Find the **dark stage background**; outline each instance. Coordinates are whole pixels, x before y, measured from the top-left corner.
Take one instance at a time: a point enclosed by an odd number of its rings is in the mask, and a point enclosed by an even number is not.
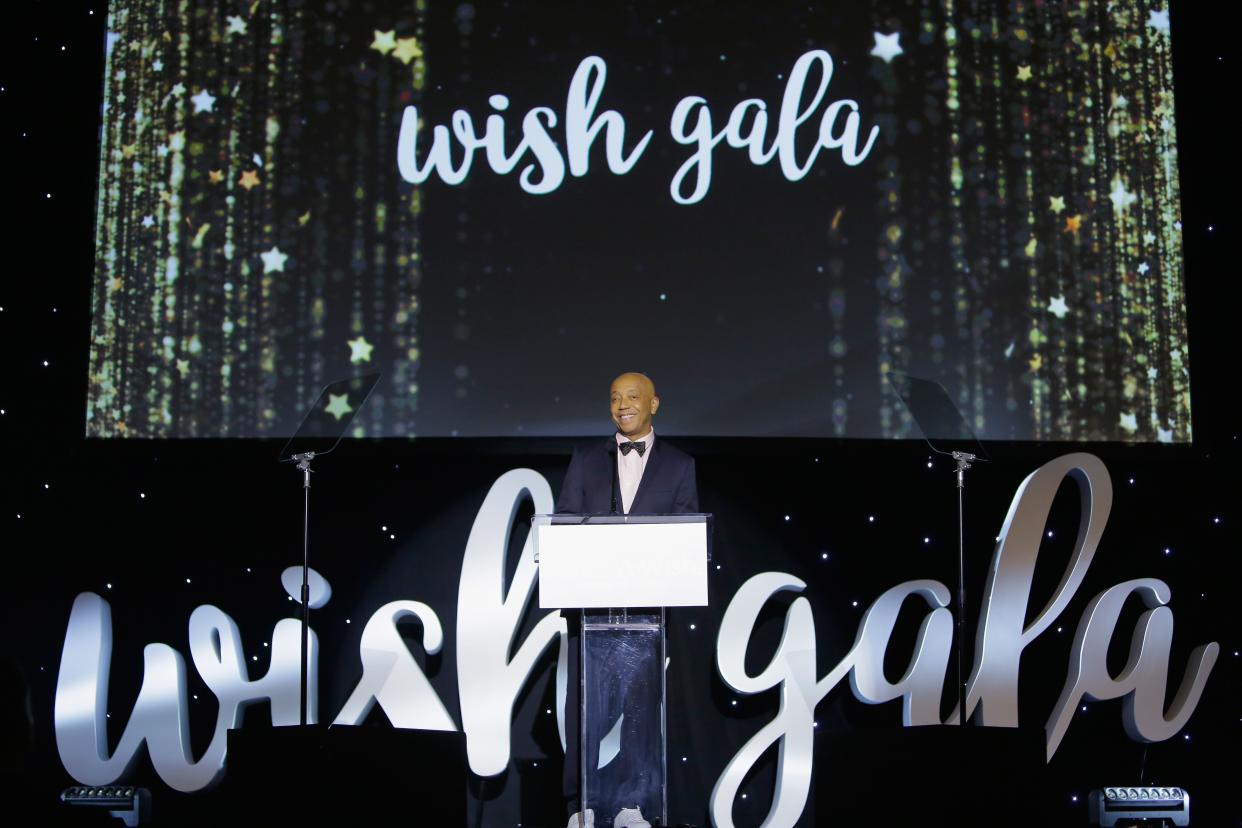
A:
[[[1004,774],[1018,766],[1021,804],[993,824],[1086,825],[1085,793],[1101,785],[1149,782],[1187,787],[1196,825],[1237,825],[1236,780],[1242,680],[1236,597],[1238,420],[1231,394],[1237,353],[1230,334],[1237,296],[1228,269],[1235,230],[1228,138],[1218,95],[1237,75],[1224,46],[1227,29],[1195,5],[1171,9],[1195,431],[1190,445],[989,442],[990,462],[969,473],[967,570],[973,623],[992,545],[1015,487],[1035,467],[1070,450],[1089,450],[1105,459],[1116,491],[1111,520],[1089,575],[1061,620],[1025,652],[1021,676],[1021,730],[1034,732],[1031,755],[979,767],[932,805],[908,795],[921,767],[935,769],[942,756],[901,743],[899,703],[866,707],[840,685],[817,708],[814,792],[801,824],[829,824],[836,792],[869,789],[878,777],[888,785],[870,824],[960,824],[953,811],[986,789],[1013,784]],[[20,808],[58,819],[57,793],[72,782],[57,757],[51,707],[69,608],[78,592],[96,591],[112,605],[114,632],[108,728],[114,745],[135,702],[145,644],[160,641],[186,652],[186,619],[200,604],[214,603],[238,621],[253,676],[267,670],[265,643],[275,622],[294,613],[277,576],[300,558],[300,490],[296,473],[274,462],[279,440],[84,440],[90,331],[104,8],[35,2],[11,10],[15,45],[0,57],[0,100],[8,174],[5,277],[0,284],[0,348],[7,371],[0,392],[2,448],[5,656],[28,684],[33,737],[6,739],[6,774]],[[915,441],[702,438],[687,431],[678,442],[697,456],[704,509],[717,515],[712,607],[678,613],[671,627],[672,681],[682,692],[670,717],[674,820],[706,824],[706,799],[725,762],[777,711],[777,692],[741,697],[724,686],[714,670],[714,634],[726,601],[749,575],[774,569],[805,579],[815,618],[821,675],[847,651],[862,610],[885,588],[921,576],[953,584],[954,493],[950,468]],[[574,438],[354,440],[321,463],[313,495],[312,563],[333,583],[334,597],[313,619],[321,640],[321,718],[333,717],[358,679],[361,623],[385,601],[406,597],[431,604],[445,626],[446,651],[426,664],[433,685],[455,720],[458,716],[453,645],[457,577],[468,528],[488,487],[504,470],[531,466],[558,486]],[[1175,687],[1193,646],[1219,640],[1222,651],[1197,711],[1181,734],[1146,748],[1124,736],[1119,701],[1086,704],[1050,764],[1039,753],[1041,729],[1064,681],[1072,632],[1088,600],[1104,587],[1139,576],[1160,578],[1172,587],[1175,628],[1169,683]],[[470,813],[489,825],[551,825],[560,822],[559,753],[549,705],[553,664],[547,656],[515,714],[510,771],[481,788],[474,779],[444,797],[469,797]],[[130,778],[151,788],[162,824],[221,824],[225,792],[196,798],[164,787],[144,758]],[[1040,605],[1055,585],[1077,527],[1077,494],[1066,485],[1051,516],[1031,604]],[[747,785],[734,817],[739,825],[758,825],[771,799],[770,756]],[[191,739],[195,753],[203,749],[215,716],[215,704],[191,666]],[[598,420],[581,432],[606,434],[603,373],[559,372],[567,394],[599,399]],[[913,607],[908,607],[889,661],[890,677],[904,664],[913,640]],[[781,612],[765,613],[753,656],[757,665],[776,644]],[[662,418],[691,407],[682,390],[669,383]],[[270,713],[260,704],[246,713],[246,729],[266,728]],[[1117,640],[1108,661],[1115,672],[1125,661],[1127,642]],[[416,755],[407,759],[411,777],[435,760]],[[1120,630],[1128,630],[1139,610],[1129,605]],[[761,394],[741,405],[762,413]],[[22,706],[6,697],[6,720]],[[388,727],[376,711],[367,724]]]

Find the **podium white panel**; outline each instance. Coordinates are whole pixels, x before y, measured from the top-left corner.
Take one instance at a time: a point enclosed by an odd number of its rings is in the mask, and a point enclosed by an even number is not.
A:
[[[703,606],[708,603],[707,580],[707,525],[704,521],[675,523],[536,524],[533,528],[539,565],[540,608]]]

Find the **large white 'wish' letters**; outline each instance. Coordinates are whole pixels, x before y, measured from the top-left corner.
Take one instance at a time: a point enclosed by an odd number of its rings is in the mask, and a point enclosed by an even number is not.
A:
[[[529,469],[516,469],[503,474],[490,489],[471,530],[462,567],[457,606],[458,654],[458,689],[470,767],[477,775],[490,776],[503,772],[509,764],[513,704],[543,650],[555,642],[561,642],[558,669],[558,717],[563,713],[566,623],[558,611],[542,617],[510,661],[508,657],[523,611],[533,595],[537,574],[532,539],[528,536],[507,594],[504,585],[506,555],[516,513],[526,497],[532,498],[536,515],[550,513],[555,509],[550,487],[541,474]],[[563,744],[563,723],[558,719]]]
[[[778,748],[777,783],[764,828],[795,825],[805,807],[811,787],[815,706],[848,675],[854,696],[870,705],[901,699],[903,725],[939,725],[941,692],[954,638],[949,589],[933,579],[903,582],[879,595],[861,619],[852,648],[822,677],[817,674],[815,625],[810,601],[800,594],[789,603],[781,642],[768,665],[755,677],[745,670],[745,657],[759,612],[779,592],[802,593],[806,583],[787,573],[762,572],[742,585],[725,610],[716,642],[720,677],[739,693],[758,693],[779,687],[780,712],[749,739],[725,767],[711,793],[709,811],[715,826],[731,828],[733,805],[745,776],[768,749]],[[58,751],[68,773],[82,784],[101,785],[119,780],[146,742],[155,769],[168,785],[183,792],[205,788],[223,773],[226,734],[250,703],[269,699],[275,725],[298,722],[299,621],[281,618],[272,632],[272,663],[264,677],[249,680],[239,631],[231,617],[209,604],[194,609],[188,625],[194,666],[220,703],[211,744],[197,761],[190,755],[184,658],[174,649],[158,642],[145,647],[142,687],[115,752],[107,754],[108,681],[112,647],[111,609],[101,596],[82,592],[71,610],[56,690],[55,726]],[[992,561],[978,629],[976,655],[966,703],[984,725],[1017,726],[1021,652],[1063,613],[1082,582],[1103,532],[1111,504],[1111,483],[1103,463],[1089,454],[1072,454],[1050,462],[1027,477],[1014,496]],[[513,704],[548,646],[559,644],[557,676],[558,723],[564,745],[563,709],[566,685],[566,623],[559,613],[547,613],[515,650],[515,637],[538,580],[529,538],[507,589],[505,583],[506,555],[519,508],[529,497],[537,514],[553,511],[552,491],[540,473],[518,468],[497,478],[478,512],[466,544],[457,598],[457,688],[471,771],[488,777],[505,771],[510,761]],[[1166,706],[1173,619],[1170,587],[1155,578],[1136,578],[1104,590],[1087,604],[1070,649],[1067,682],[1046,723],[1046,751],[1052,759],[1082,699],[1123,699],[1123,726],[1132,739],[1157,742],[1175,735],[1192,715],[1220,651],[1216,642],[1195,647],[1173,700]],[[422,623],[425,651],[439,652],[445,637],[433,608],[415,600],[397,600],[377,609],[364,628],[360,650],[362,677],[335,721],[358,723],[377,702],[397,727],[454,731],[456,725],[396,628],[401,619],[415,615]],[[1073,554],[1051,597],[1028,626],[1025,622],[1037,557],[1053,498],[1066,476],[1080,487],[1082,520]],[[909,599],[927,606],[912,654],[902,678],[889,682],[883,671],[884,658],[901,606]],[[1147,607],[1133,627],[1128,663],[1116,677],[1108,673],[1106,655],[1128,595],[1137,594]],[[311,631],[310,718],[316,720],[318,646]]]
[[[139,749],[145,740],[156,773],[173,789],[190,792],[209,786],[222,775],[228,729],[238,726],[245,706],[262,699],[270,700],[273,725],[293,725],[300,721],[300,623],[294,619],[281,619],[273,630],[270,669],[262,679],[249,680],[237,624],[217,607],[202,605],[192,613],[189,625],[190,646],[196,669],[218,700],[218,715],[211,743],[197,762],[191,756],[184,657],[166,644],[150,644],[145,647],[142,686],[119,744],[111,757],[107,755],[108,686],[112,645],[111,609],[106,601],[95,593],[82,593],[76,598],[70,616],[57,683],[54,711],[57,748],[67,771],[75,780],[88,785],[106,785],[120,778],[136,758]],[[317,706],[318,642],[313,630],[309,638],[308,720],[314,723]]]

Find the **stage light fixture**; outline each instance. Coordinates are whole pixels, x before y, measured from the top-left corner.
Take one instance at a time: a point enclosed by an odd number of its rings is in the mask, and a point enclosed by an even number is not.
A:
[[[121,819],[128,828],[135,828],[150,821],[151,803],[150,792],[144,788],[122,785],[106,785],[104,786],[74,786],[63,791],[60,796],[61,801],[70,805],[107,808],[111,816]]]
[[[1184,788],[1161,786],[1142,786],[1136,787],[1110,786],[1090,792],[1088,800],[1090,824],[1104,827],[1141,825],[1150,826],[1169,824],[1176,826],[1189,826],[1190,797]]]

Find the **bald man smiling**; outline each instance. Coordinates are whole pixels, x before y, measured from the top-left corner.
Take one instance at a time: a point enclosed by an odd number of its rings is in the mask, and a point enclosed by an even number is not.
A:
[[[648,515],[697,513],[699,509],[694,459],[664,440],[657,440],[651,423],[661,404],[653,382],[644,373],[628,372],[617,377],[610,386],[610,412],[616,431],[613,437],[574,453],[556,504],[557,513],[588,514],[644,514]]]
[[[557,513],[654,515],[699,513],[699,506],[694,459],[665,440],[657,440],[651,423],[661,404],[653,382],[645,374],[630,372],[618,376],[610,386],[610,409],[615,435],[575,451],[556,503]],[[596,823],[592,809],[579,812],[579,685],[578,613],[567,613],[571,643],[568,648],[568,687],[565,712],[566,753],[563,777],[563,790],[570,828],[594,828]],[[627,801],[615,818],[607,814],[599,823],[617,828],[652,828],[635,803]],[[633,790],[640,790],[646,782],[635,780]],[[587,758],[598,757],[596,745]]]

